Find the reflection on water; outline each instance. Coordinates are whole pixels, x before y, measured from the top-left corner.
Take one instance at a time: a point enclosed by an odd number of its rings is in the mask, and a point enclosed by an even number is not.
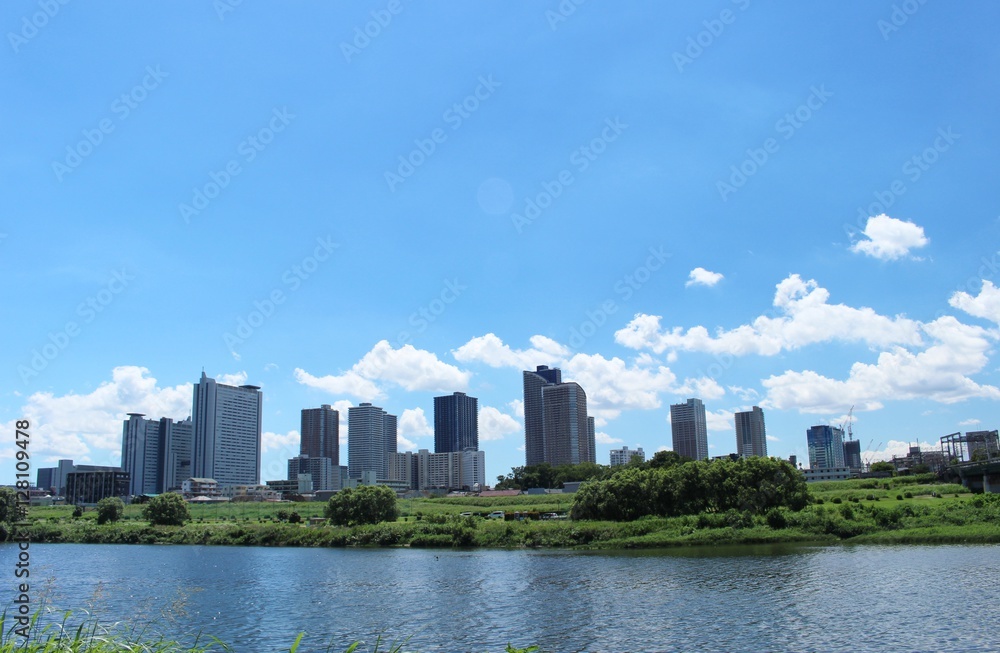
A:
[[[508,641],[521,646],[536,642],[546,651],[841,651],[872,650],[949,651],[990,650],[996,643],[990,627],[1000,603],[998,546],[825,547],[775,546],[608,552],[374,549],[363,550],[170,546],[33,545],[32,546],[32,588],[40,594],[44,584],[50,605],[61,610],[92,608],[102,620],[147,623],[167,635],[210,633],[234,645],[236,651],[285,651],[300,630],[308,633],[299,651],[341,651],[356,638],[373,642],[378,633],[391,642],[408,638],[407,651],[500,651]],[[0,546],[0,564],[11,569],[16,549]]]

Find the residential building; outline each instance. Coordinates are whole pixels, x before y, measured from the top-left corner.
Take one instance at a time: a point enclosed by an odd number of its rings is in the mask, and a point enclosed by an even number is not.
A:
[[[192,477],[182,481],[181,487],[184,498],[192,498],[198,496],[203,496],[211,498],[222,496],[220,485],[215,479],[209,478]]]
[[[461,392],[451,394],[434,398],[434,431],[435,453],[441,453],[461,451],[467,449],[478,450],[478,399]]]
[[[586,394],[580,385],[573,381],[543,386],[542,391],[543,413],[543,428],[545,444],[545,461],[552,465],[577,464],[584,462],[596,462],[590,424],[588,419]]]
[[[249,385],[233,386],[218,383],[202,373],[200,382],[194,385],[192,418],[193,426],[192,473],[196,478],[214,478],[221,486],[238,485],[257,485],[260,478],[262,395],[258,386]]]
[[[699,398],[690,398],[684,403],[670,406],[672,441],[672,450],[679,455],[696,460],[704,460],[708,458],[707,427],[704,404]]]
[[[810,468],[815,469],[821,469],[842,468],[846,467],[844,457],[843,430],[829,425],[816,425],[807,429],[807,440]]]
[[[309,491],[330,490],[340,490],[339,466],[334,466],[330,458],[324,456],[318,457],[312,457],[303,454],[288,460],[288,480],[294,480],[303,475],[309,475],[312,483]],[[338,470],[336,475],[334,469]]]
[[[562,382],[561,370],[538,365],[535,372],[523,371],[523,380],[525,420],[525,442],[526,464],[530,466],[545,462],[554,465],[587,462],[596,462],[595,432],[593,419],[588,416],[586,394],[581,386],[574,382]]]
[[[401,482],[411,489],[416,490],[442,489],[449,490],[472,490],[485,486],[485,452],[469,449],[458,452],[431,453],[426,448],[415,452],[395,453],[390,455],[390,469],[387,481]]]
[[[301,426],[300,455],[312,458],[328,458],[334,467],[339,466],[340,462],[339,453],[339,411],[335,410],[329,405],[324,404],[319,408],[302,409],[301,414]]]
[[[619,449],[612,449],[610,452],[610,466],[620,466],[629,464],[632,460],[636,459],[640,462],[645,462],[645,455],[641,446],[635,450],[631,450],[626,446]]]
[[[364,472],[373,472],[376,478],[388,479],[389,465],[389,454],[397,451],[397,418],[381,408],[368,403],[362,403],[358,406],[349,408],[348,415],[348,461],[349,477],[356,480],[364,478]]]
[[[102,499],[110,497],[118,497],[124,500],[129,496],[130,479],[129,474],[118,467],[85,465],[77,465],[75,470],[66,474],[66,490],[65,495],[67,503],[78,504],[94,504]]]
[[[850,468],[841,466],[842,467],[822,468],[811,468],[802,471],[807,482],[829,481],[846,480],[851,478],[852,472]]]
[[[130,474],[130,493],[134,495],[162,493],[172,489],[179,489],[182,480],[191,476],[192,423],[189,419],[175,422],[171,419],[147,420],[142,413],[129,413],[123,424],[121,467]]]
[[[757,406],[753,406],[751,411],[739,412],[734,413],[738,456],[743,457],[757,456],[766,457],[767,453],[766,433],[763,410]]]
[[[542,388],[547,385],[561,383],[561,369],[539,365],[534,372],[528,371],[523,371],[523,396],[526,466],[532,466],[545,462],[544,413],[542,399]]]

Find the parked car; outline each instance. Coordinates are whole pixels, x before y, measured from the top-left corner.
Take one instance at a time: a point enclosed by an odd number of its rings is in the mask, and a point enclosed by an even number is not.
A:
[[[505,511],[493,511],[487,515],[487,519],[505,519]]]

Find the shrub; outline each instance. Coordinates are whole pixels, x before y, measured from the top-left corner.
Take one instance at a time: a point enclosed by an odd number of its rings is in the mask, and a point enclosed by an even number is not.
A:
[[[107,497],[97,502],[97,523],[102,524],[119,521],[124,514],[125,507],[123,501],[117,497]]]
[[[190,517],[187,505],[180,494],[170,492],[152,498],[145,505],[142,512],[144,518],[154,525],[179,526],[183,525]]]
[[[292,524],[296,524],[301,523],[302,519],[298,512],[293,511],[288,517],[288,522]]]
[[[913,498],[913,496],[912,492],[906,492],[904,495],[905,498],[910,499],[908,498]]]
[[[83,507],[77,504],[74,508],[72,515],[73,518],[79,518],[83,516],[83,511],[84,513]]]
[[[398,520],[399,512],[395,492],[385,485],[365,485],[355,488],[347,488],[333,495],[324,510],[324,516],[336,525],[350,526],[364,524],[376,524],[382,522],[392,522]]]
[[[836,504],[840,504],[842,503],[842,499],[840,497],[836,497],[832,499],[832,503]]]
[[[897,500],[902,501],[904,497],[902,496],[904,495],[897,495],[896,498]]]

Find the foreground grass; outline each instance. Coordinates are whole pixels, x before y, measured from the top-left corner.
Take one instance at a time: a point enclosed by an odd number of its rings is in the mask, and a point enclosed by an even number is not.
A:
[[[32,509],[30,535],[33,542],[121,543],[339,547],[354,546],[473,547],[513,548],[538,547],[606,549],[728,544],[868,542],[889,543],[1000,543],[1000,495],[971,495],[957,486],[882,483],[878,487],[858,485],[867,481],[847,481],[843,485],[825,484],[813,494],[816,502],[798,513],[778,508],[760,516],[736,511],[667,518],[648,518],[630,522],[550,520],[499,521],[460,515],[463,511],[484,514],[498,506],[527,513],[561,512],[568,507],[567,497],[544,496],[505,497],[498,499],[427,499],[403,501],[403,517],[397,522],[349,528],[285,523],[276,519],[278,509],[298,511],[304,518],[323,509],[320,504],[245,504],[255,512],[242,515],[243,506],[198,506],[201,516],[182,527],[158,527],[136,518],[99,526],[89,513],[81,519],[53,517],[41,508]]]

